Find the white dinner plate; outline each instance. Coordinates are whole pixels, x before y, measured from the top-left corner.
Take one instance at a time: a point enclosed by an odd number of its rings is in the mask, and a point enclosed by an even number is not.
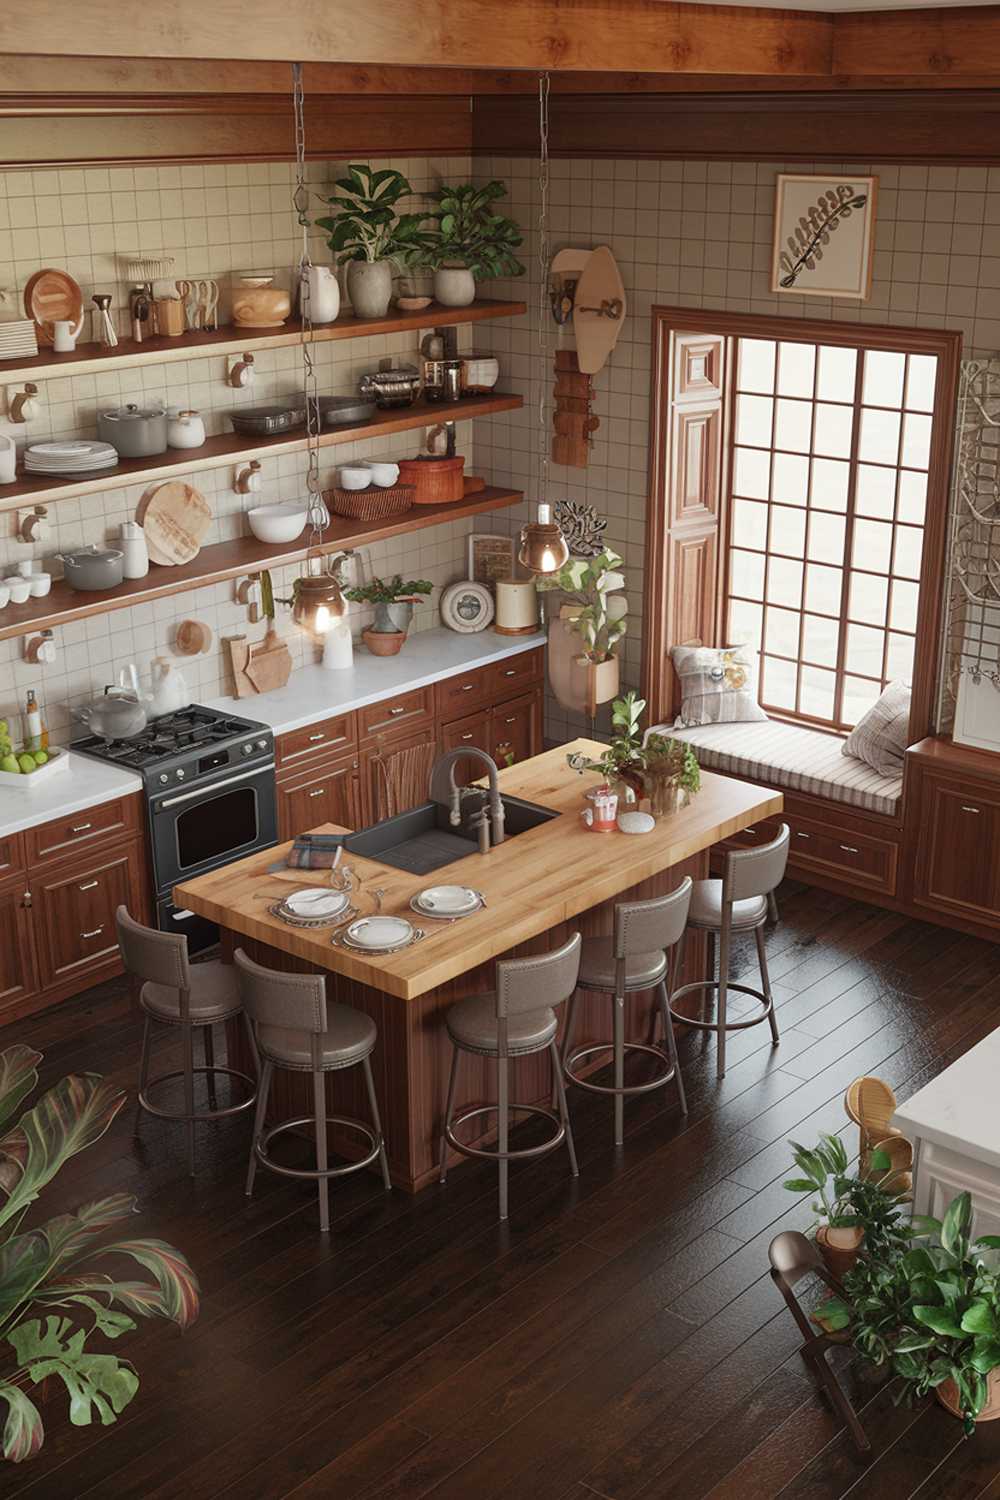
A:
[[[298,890],[283,899],[281,905],[287,912],[295,917],[313,919],[329,918],[338,914],[346,908],[350,900],[346,893],[338,892],[322,887]]]
[[[469,888],[453,885],[442,885],[425,889],[416,896],[417,904],[428,913],[440,915],[453,915],[466,913],[475,909],[480,903],[480,898],[477,892]]]
[[[410,941],[414,930],[412,924],[402,918],[390,916],[375,916],[358,919],[345,930],[343,941],[358,949],[388,949],[402,947]]]

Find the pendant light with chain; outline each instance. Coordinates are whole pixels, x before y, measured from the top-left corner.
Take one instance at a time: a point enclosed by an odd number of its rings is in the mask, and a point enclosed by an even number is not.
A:
[[[538,409],[538,428],[539,458],[537,519],[521,528],[518,563],[539,576],[557,573],[568,559],[569,550],[560,528],[553,522],[551,505],[546,498],[549,479],[549,440],[546,399],[550,360],[548,279],[549,275],[549,111],[550,77],[547,72],[539,77],[540,162],[539,167],[540,202],[538,226],[538,325],[540,368]]]
[[[333,568],[323,563],[323,542],[329,515],[322,494],[319,464],[321,415],[319,405],[318,382],[314,356],[314,332],[312,319],[309,238],[309,192],[306,181],[306,148],[302,65],[296,62],[292,67],[296,173],[293,203],[302,237],[298,274],[302,335],[302,354],[306,417],[309,548],[302,573],[294,585],[293,618],[300,627],[321,639],[336,621],[343,618],[347,609],[335,564]]]

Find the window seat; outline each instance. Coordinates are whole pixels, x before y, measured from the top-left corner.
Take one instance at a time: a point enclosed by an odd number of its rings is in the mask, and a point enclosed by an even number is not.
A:
[[[724,723],[677,730],[667,725],[654,726],[657,732],[690,742],[695,748],[700,765],[715,770],[856,807],[870,813],[893,816],[898,814],[902,791],[902,777],[885,777],[855,758],[842,755],[840,738],[812,729],[774,721],[751,723]]]

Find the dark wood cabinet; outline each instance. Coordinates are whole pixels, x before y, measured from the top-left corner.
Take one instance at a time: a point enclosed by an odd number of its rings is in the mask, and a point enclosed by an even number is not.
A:
[[[279,839],[286,840],[324,823],[333,823],[352,829],[362,825],[363,817],[359,757],[352,753],[309,766],[308,772],[277,782],[277,806]]]
[[[487,708],[441,726],[441,745],[444,752],[468,746],[477,748],[491,754],[491,713]],[[484,774],[486,767],[474,758],[457,761],[453,772],[456,783],[460,785],[477,779]]]
[[[1000,917],[1000,785],[971,782],[961,784],[931,776],[924,778],[923,794],[924,816],[921,820],[914,871],[914,897],[919,903],[942,904],[993,920]]]
[[[31,919],[31,898],[24,875],[5,881],[0,888],[0,1017],[32,996],[38,988],[37,969]]]
[[[490,717],[488,751],[500,767],[517,763],[539,753],[541,749],[541,690],[537,689],[494,708]]]
[[[144,874],[140,843],[134,842],[100,857],[55,866],[32,876],[30,890],[41,983],[43,987],[78,979],[80,988],[102,976],[103,970],[119,966],[115,919],[117,907],[123,903],[134,913],[142,910],[142,879]]]
[[[392,776],[391,760],[394,756],[411,749],[438,743],[432,721],[419,728],[379,737],[362,748],[360,755],[362,827],[374,822],[387,815],[384,810],[387,803],[387,785]],[[410,806],[423,799],[418,797],[410,800]]]

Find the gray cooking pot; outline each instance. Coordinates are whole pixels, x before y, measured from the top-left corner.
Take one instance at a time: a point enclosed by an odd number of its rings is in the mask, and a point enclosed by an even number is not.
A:
[[[76,716],[95,734],[107,740],[130,738],[140,733],[146,727],[147,717],[144,705],[135,698],[112,688],[106,688],[103,696],[90,705],[76,711]]]
[[[366,401],[374,400],[381,409],[406,406],[414,404],[420,394],[421,378],[416,368],[408,364],[389,369],[381,369],[362,376],[359,385],[360,396]]]
[[[99,412],[97,422],[99,439],[113,446],[122,457],[137,458],[159,454],[167,451],[167,414],[163,407],[141,408],[133,403],[123,407]]]
[[[121,550],[101,548],[91,546],[67,553],[56,554],[63,563],[65,580],[75,589],[92,591],[112,589],[122,583],[124,554]]]

